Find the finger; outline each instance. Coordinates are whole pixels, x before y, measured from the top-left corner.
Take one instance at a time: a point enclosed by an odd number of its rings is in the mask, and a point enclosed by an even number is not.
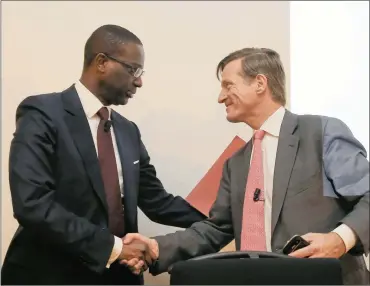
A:
[[[139,262],[139,259],[135,258],[134,258],[132,259],[131,259],[128,261],[127,266],[131,267],[135,267],[135,264],[136,266]]]
[[[138,275],[139,274],[143,271],[143,268],[145,263],[142,260],[140,261],[133,267],[131,269],[132,272]]]
[[[141,260],[139,261],[130,267],[132,270],[136,270],[140,269],[144,266],[144,262]]]
[[[140,270],[142,269],[137,269],[139,270],[133,270],[132,273],[136,275],[140,275],[142,271]]]
[[[146,257],[145,260],[148,265],[152,265],[153,264],[153,260],[149,257]]]
[[[146,253],[145,256],[145,260],[147,263],[147,264],[151,265],[152,264],[154,259],[153,258],[150,253]]]
[[[128,244],[130,243],[134,240],[136,239],[140,239],[140,234],[136,233],[129,233],[123,238],[123,242],[124,244]]]
[[[312,256],[314,253],[314,249],[311,245],[306,247],[305,247],[295,251],[289,254],[289,256],[295,257],[298,258],[304,258]]]
[[[152,239],[150,240],[149,241],[149,252],[151,257],[153,261],[157,259],[158,259],[159,252],[158,245],[157,241],[153,239]]]
[[[135,275],[139,275],[143,273],[144,272],[141,268],[140,270],[137,270],[133,272]]]
[[[142,260],[140,261],[139,262],[136,266],[137,269],[142,269],[144,266],[145,262]]]
[[[313,258],[322,258],[326,257],[322,254],[320,253],[316,253],[314,254],[309,257],[310,259]]]
[[[128,261],[125,259],[121,260],[118,262],[122,265],[127,265]]]
[[[137,250],[143,252],[147,250],[147,244],[141,241],[135,240],[134,240],[129,244]]]
[[[125,244],[129,244],[135,241],[139,241],[141,243],[145,241],[145,237],[138,233],[130,233],[128,234],[124,237],[123,242]]]
[[[310,243],[314,241],[317,236],[317,234],[315,233],[308,233],[302,236],[302,238],[308,242]]]
[[[154,262],[155,259],[156,261],[158,257],[158,254],[151,249],[150,248],[149,254],[151,258]]]
[[[145,253],[143,251],[139,251],[135,253],[135,257],[139,259],[137,260],[144,260],[145,256]]]

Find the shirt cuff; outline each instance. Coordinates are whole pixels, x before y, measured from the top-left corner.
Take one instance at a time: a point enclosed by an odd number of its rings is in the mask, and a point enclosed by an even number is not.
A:
[[[332,231],[340,236],[344,243],[346,248],[346,252],[347,252],[352,248],[355,246],[357,238],[356,239],[356,235],[354,232],[351,228],[344,224],[342,224]]]
[[[106,266],[106,268],[110,268],[110,265],[117,260],[122,251],[123,246],[122,239],[118,238],[119,237],[114,236],[114,245],[112,250],[111,255]]]

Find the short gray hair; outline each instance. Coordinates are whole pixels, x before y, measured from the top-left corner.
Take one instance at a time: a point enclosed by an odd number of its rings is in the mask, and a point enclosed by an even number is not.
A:
[[[217,67],[216,73],[218,79],[225,66],[232,61],[239,59],[242,59],[242,67],[243,75],[248,78],[255,78],[259,74],[263,74],[268,80],[267,84],[272,94],[274,100],[285,106],[286,102],[285,75],[284,69],[278,53],[272,49],[262,48],[243,48],[245,49],[238,50],[230,54],[221,60]]]

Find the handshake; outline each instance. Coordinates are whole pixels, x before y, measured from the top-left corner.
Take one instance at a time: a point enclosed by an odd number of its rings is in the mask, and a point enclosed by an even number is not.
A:
[[[128,267],[131,271],[133,273],[137,275],[141,274],[143,271],[147,270],[149,266],[153,264],[153,262],[157,260],[159,255],[159,250],[157,241],[153,239],[148,238],[140,234],[136,233],[130,233],[122,238],[123,245],[122,250],[118,258],[119,263]]]

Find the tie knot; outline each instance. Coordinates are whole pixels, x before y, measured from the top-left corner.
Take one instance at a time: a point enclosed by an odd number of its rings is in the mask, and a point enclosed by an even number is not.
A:
[[[103,120],[107,121],[109,118],[109,112],[107,107],[102,107],[97,113],[99,117]]]
[[[265,131],[263,130],[257,130],[254,135],[254,138],[258,140],[262,140],[265,134]]]

